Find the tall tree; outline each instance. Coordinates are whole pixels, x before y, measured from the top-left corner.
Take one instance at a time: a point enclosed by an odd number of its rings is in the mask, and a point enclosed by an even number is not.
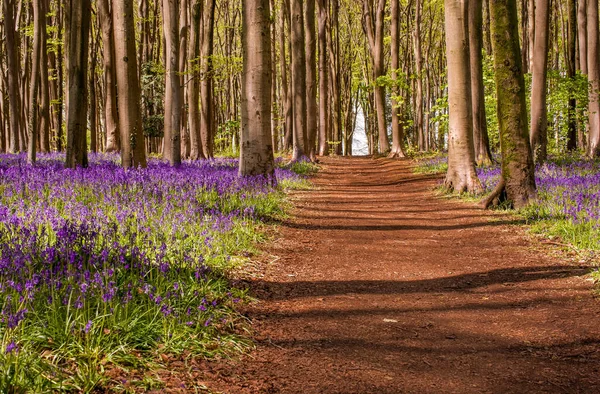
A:
[[[485,202],[487,206],[503,197],[517,209],[525,206],[536,197],[533,156],[530,148],[527,121],[526,93],[523,73],[521,53],[519,46],[517,8],[515,0],[490,0],[492,40],[494,51],[494,61],[496,88],[498,101],[498,114],[502,156],[502,178],[495,190]],[[543,27],[536,23],[538,29]]]
[[[42,3],[42,0],[33,0],[34,25],[33,38],[33,49],[29,96],[28,149],[28,162],[32,164],[36,162],[36,156],[37,150],[39,113],[38,102],[39,76],[41,65],[41,59],[42,41],[44,37],[42,35],[42,29],[45,29],[45,16]]]
[[[306,63],[305,48],[304,27],[303,0],[291,0],[291,5],[290,9],[291,17],[291,38],[292,44],[291,48],[292,70],[293,122],[293,151],[292,160],[297,161],[307,154],[307,144],[306,105]]]
[[[600,58],[600,47],[598,9],[598,1],[587,0],[587,40],[588,52],[587,56],[588,62],[588,79],[590,83],[588,112],[589,116],[589,131],[588,156],[595,157],[600,155]]]
[[[391,75],[394,85],[392,92],[392,146],[389,157],[400,158],[405,157],[403,142],[404,137],[403,128],[400,117],[400,104],[398,100],[400,93],[398,87],[398,72],[400,65],[399,57],[400,53],[400,2],[399,0],[391,0]]]
[[[471,83],[472,103],[474,146],[476,163],[479,165],[491,164],[492,160],[487,127],[482,60],[483,38],[483,18],[482,3],[478,1],[469,2],[469,28],[470,50]]]
[[[322,156],[328,154],[328,144],[327,140],[329,129],[330,116],[329,115],[328,69],[327,32],[329,0],[318,0],[318,18],[319,64],[319,132],[318,153]]]
[[[468,0],[445,0],[445,19],[448,81],[449,119],[448,152],[448,169],[444,185],[449,189],[458,192],[482,192],[482,187],[475,170],[475,164],[473,140],[473,134],[471,80],[469,57],[470,53],[469,45],[468,6]]]
[[[363,0],[363,28],[367,36],[371,54],[373,69],[374,94],[377,118],[377,129],[379,136],[379,153],[385,154],[390,150],[387,132],[385,94],[385,87],[377,80],[381,77],[385,76],[384,51],[384,21],[386,0]]]
[[[132,1],[127,0],[112,0],[114,34],[115,42],[115,56],[118,60],[116,64],[116,79],[118,91],[119,131],[121,142],[121,159],[123,168],[146,166],[146,157],[140,105],[141,101],[141,95],[136,53],[134,14]]]
[[[242,125],[239,174],[243,176],[254,175],[273,176],[274,172],[273,146],[271,144],[271,75],[272,71],[270,18],[269,0],[244,0],[243,13],[243,32],[242,36],[243,56],[242,91]]]
[[[21,101],[19,93],[19,85],[20,63],[18,57],[18,50],[16,30],[16,21],[14,13],[15,0],[3,0],[4,25],[6,40],[6,53],[8,73],[7,83],[9,100],[8,99],[9,121],[9,136],[10,141],[9,152],[14,153],[21,151],[19,135],[21,125],[19,115],[21,112]]]
[[[412,35],[413,35],[414,64],[415,68],[415,94],[414,98],[415,102],[414,126],[418,139],[418,147],[421,152],[427,149],[426,137],[424,133],[423,118],[423,78],[422,65],[423,61],[422,56],[421,32],[422,10],[423,7],[422,0],[416,0],[415,7],[415,15]]]
[[[305,41],[306,63],[306,78],[307,110],[306,120],[307,134],[307,155],[313,162],[316,158],[316,141],[318,122],[317,89],[316,54],[316,38],[315,9],[315,0],[305,0],[304,14],[305,18]]]
[[[104,81],[104,122],[106,133],[106,152],[113,152],[121,150],[120,141],[117,107],[116,76],[116,70],[115,45],[113,25],[112,21],[113,17],[110,7],[110,0],[98,0],[97,2],[100,26],[102,32]]]
[[[200,130],[200,113],[199,108],[200,86],[200,37],[201,39],[200,31],[202,12],[203,0],[194,0],[192,3],[191,22],[192,20],[188,45],[189,59],[189,68],[191,77],[187,91],[188,111],[190,135],[190,159],[195,160],[201,158],[205,158],[202,146]]]
[[[568,119],[567,148],[569,150],[575,150],[577,147],[577,130],[576,107],[576,102],[574,89],[574,85],[577,68],[576,56],[577,40],[577,7],[576,0],[567,0],[568,15],[567,54],[568,52],[567,67],[567,77],[571,80],[572,84],[569,90],[568,109],[567,115]]]
[[[181,162],[181,113],[182,109],[181,100],[182,96],[181,91],[179,69],[179,0],[163,0],[163,26],[165,38],[166,60],[166,82],[164,107],[165,111],[164,124],[164,148],[163,153],[166,159],[174,166],[178,166]]]
[[[66,68],[67,72],[66,119],[67,128],[66,167],[73,168],[80,166],[84,167],[88,166],[87,151],[87,89],[88,53],[91,7],[90,0],[67,0],[65,11],[65,23],[66,27],[65,40],[65,52],[67,56]]]
[[[200,88],[201,100],[202,104],[201,109],[201,132],[204,155],[208,158],[214,157],[214,139],[215,135],[214,108],[213,79],[213,61],[214,39],[214,27],[216,0],[207,0],[206,5],[203,10],[202,25],[203,36],[202,41],[202,76]]]
[[[546,160],[547,152],[547,132],[548,128],[546,96],[547,98],[547,72],[548,62],[550,6],[549,0],[538,0],[535,11],[536,15],[536,27],[533,54],[531,105],[531,126],[530,143],[534,153],[535,161],[542,162]]]

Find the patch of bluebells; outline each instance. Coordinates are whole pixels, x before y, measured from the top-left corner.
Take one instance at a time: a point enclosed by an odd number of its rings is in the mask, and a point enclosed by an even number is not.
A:
[[[592,161],[578,161],[562,164],[557,164],[550,161],[536,167],[536,182],[539,200],[536,207],[540,216],[558,219],[565,219],[574,224],[593,224],[597,229],[600,225],[600,163]],[[500,168],[496,167],[478,169],[478,176],[487,192],[491,191],[497,183],[500,177]]]
[[[263,202],[274,190],[275,180],[262,177],[238,178],[237,160],[221,159],[188,163],[176,168],[152,159],[146,169],[123,170],[114,155],[90,155],[90,168],[64,169],[62,154],[41,155],[37,166],[27,166],[24,155],[0,155],[0,341],[6,354],[14,351],[22,333],[54,323],[68,325],[66,332],[80,338],[109,329],[130,318],[133,324],[143,324],[139,311],[151,311],[147,324],[154,324],[158,317],[170,323],[196,331],[213,327],[239,299],[214,271],[227,266],[232,248],[238,240],[235,230],[272,213]],[[293,180],[298,176],[290,171],[278,168],[275,175],[278,180]],[[154,333],[158,338],[168,336],[164,333]]]

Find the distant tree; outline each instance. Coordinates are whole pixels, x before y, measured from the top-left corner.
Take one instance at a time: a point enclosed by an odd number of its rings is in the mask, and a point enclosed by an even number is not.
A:
[[[316,35],[315,12],[315,0],[305,0],[304,10],[305,18],[305,42],[306,64],[306,75],[307,113],[306,117],[307,137],[307,155],[312,161],[316,160],[316,142],[318,123],[317,88],[317,76],[316,67],[317,63],[316,52],[316,43],[317,39]]]
[[[529,141],[527,109],[525,96],[526,92],[523,73],[521,53],[519,46],[518,24],[516,0],[490,0],[491,22],[496,87],[498,103],[498,114],[502,156],[502,178],[495,190],[484,202],[485,207],[498,202],[504,200],[517,209],[525,206],[536,197],[536,191],[533,159]]]
[[[200,113],[199,108],[200,86],[200,50],[201,36],[200,31],[202,12],[203,0],[194,0],[192,3],[190,36],[188,41],[189,67],[191,77],[187,91],[188,108],[188,122],[190,130],[190,159],[195,160],[201,158],[205,158],[202,145],[200,130]]]
[[[473,140],[473,134],[471,80],[469,57],[470,53],[469,42],[469,33],[467,0],[445,0],[445,17],[448,83],[449,117],[448,152],[448,169],[444,185],[449,189],[460,193],[465,192],[482,192],[482,187],[475,170],[475,162]]]
[[[91,10],[90,0],[67,0],[65,6],[65,51],[67,55],[66,64],[67,77],[66,112],[66,122],[67,126],[66,167],[73,168],[80,166],[84,167],[88,166],[87,149],[87,111],[88,107],[87,92],[88,53]]]
[[[319,123],[318,154],[323,156],[328,154],[328,144],[327,139],[329,131],[330,114],[329,113],[329,95],[328,86],[329,82],[328,69],[327,33],[328,16],[329,0],[318,0],[318,23],[319,57],[318,61],[319,67]]]
[[[202,104],[201,109],[201,132],[204,155],[208,158],[214,157],[214,142],[216,125],[214,119],[213,53],[214,49],[214,27],[216,0],[206,0],[204,10],[203,8],[202,25],[203,34],[201,55],[202,59],[202,73],[200,89],[201,99]]]
[[[42,0],[33,0],[34,29],[33,34],[33,48],[29,96],[28,149],[28,162],[32,164],[36,162],[37,145],[39,130],[38,131],[39,121],[38,95],[39,85],[39,77],[41,66],[41,59],[42,41],[44,38],[42,34],[42,29],[45,29],[45,19],[44,8],[42,4]]]
[[[377,121],[377,130],[379,137],[379,153],[386,154],[390,149],[387,133],[385,94],[385,87],[378,83],[378,78],[385,76],[384,49],[384,23],[386,0],[362,0],[363,10],[363,28],[367,37],[369,45],[373,68],[373,83],[375,84],[374,93]]]
[[[257,175],[271,176],[274,172],[273,148],[271,138],[271,88],[272,78],[271,37],[269,7],[269,0],[244,0],[243,13],[243,32],[242,36],[243,58],[242,89],[242,125],[239,174],[242,176]]]

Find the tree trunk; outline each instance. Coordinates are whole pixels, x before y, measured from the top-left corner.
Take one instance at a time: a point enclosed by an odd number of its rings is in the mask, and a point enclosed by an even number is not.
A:
[[[400,67],[399,57],[400,47],[399,33],[400,23],[400,7],[399,0],[391,0],[391,76],[394,86],[392,93],[392,147],[389,157],[396,158],[403,158],[406,156],[404,152],[403,145],[404,135],[400,117],[400,104],[397,99],[400,93],[398,87],[398,70]]]
[[[312,161],[316,161],[316,142],[318,122],[317,89],[316,56],[316,37],[315,14],[315,0],[305,0],[305,41],[306,63],[306,78],[307,110],[306,120],[307,134],[307,141],[306,154]]]
[[[598,8],[598,1],[587,1],[587,25],[588,29],[587,38],[588,52],[587,56],[588,62],[588,79],[590,83],[589,102],[588,112],[589,114],[589,130],[588,157],[595,157],[600,156],[600,97],[599,93],[600,85],[600,54]]]
[[[587,0],[579,0],[578,5],[578,13],[577,17],[578,21],[578,34],[579,54],[579,58],[580,62],[579,64],[580,70],[582,74],[586,75],[588,74],[587,65],[587,54],[588,50],[587,45]]]
[[[46,153],[50,151],[50,104],[49,85],[48,62],[46,16],[48,12],[48,0],[41,0],[42,23],[41,30],[40,71],[40,119],[39,124],[40,144],[39,151]]]
[[[549,0],[538,0],[536,7],[536,36],[534,42],[534,58],[532,72],[531,121],[531,125],[530,144],[534,153],[535,161],[542,162],[546,160],[547,154],[547,131],[548,127],[546,98],[547,94],[547,75],[549,40],[549,25],[550,11]]]
[[[415,114],[414,125],[415,131],[418,137],[418,147],[419,151],[426,151],[426,137],[424,133],[423,120],[423,93],[422,70],[421,26],[422,4],[422,0],[416,0],[415,9],[415,19],[413,29],[414,62],[415,66]]]
[[[474,146],[476,163],[479,165],[491,165],[492,159],[488,135],[485,102],[485,97],[482,62],[483,29],[481,1],[474,1],[469,4],[469,28],[470,50],[471,85],[472,101],[473,131]]]
[[[19,75],[20,63],[18,59],[18,48],[15,34],[16,30],[14,12],[14,0],[3,0],[4,25],[6,38],[6,44],[8,76],[8,108],[10,116],[9,131],[10,140],[9,153],[19,153],[22,148],[19,143],[20,123],[21,103],[19,92]]]
[[[449,118],[448,153],[448,169],[444,185],[449,189],[460,193],[465,192],[482,192],[482,187],[475,170],[475,164],[473,140],[473,133],[471,79],[469,56],[470,56],[467,0],[445,0],[445,16],[448,82]]]
[[[506,199],[517,209],[524,207],[536,196],[533,159],[528,138],[526,95],[523,73],[521,53],[519,47],[517,10],[515,0],[491,0],[492,38],[494,53],[495,74],[498,103],[498,111],[499,127],[502,150],[502,179],[499,187],[495,192],[500,193],[505,191]],[[539,30],[544,26],[536,24]]]
[[[271,177],[274,173],[274,167],[273,148],[271,144],[271,89],[272,79],[270,19],[270,9],[268,0],[246,0],[243,9],[243,23],[242,44],[243,48],[242,99],[241,105],[242,111],[242,128],[240,148],[240,163],[239,172],[240,176],[251,176],[260,175]]]
[[[329,0],[318,0],[319,20],[319,108],[319,131],[318,154],[323,156],[328,154],[328,143],[327,139],[329,122],[330,118],[329,111],[329,94],[328,90],[327,37],[328,10],[329,4]]]
[[[68,0],[66,4],[65,17],[66,32],[65,37],[65,52],[67,56],[67,76],[66,119],[67,127],[66,168],[84,167],[88,166],[87,151],[87,68],[91,9],[90,0]]]
[[[212,58],[214,45],[214,29],[215,7],[215,0],[208,0],[207,5],[204,9],[202,21],[203,38],[202,39],[202,76],[200,90],[202,104],[201,107],[201,132],[204,156],[211,159],[214,155],[214,145],[215,129],[213,109],[214,105],[213,86],[213,62]]]
[[[181,102],[181,91],[179,71],[179,0],[163,0],[163,28],[165,37],[166,61],[166,82],[164,108],[165,113],[164,120],[164,150],[163,154],[173,167],[181,164],[181,111],[182,107]]]
[[[133,3],[128,0],[112,0],[114,34],[115,42],[114,54],[117,60],[116,67],[116,79],[118,90],[118,98],[119,124],[121,144],[121,160],[123,168],[138,167],[146,167],[145,149],[141,115],[141,96],[136,51]]]
[[[102,31],[103,51],[104,85],[105,85],[104,108],[104,122],[106,133],[106,152],[113,152],[121,150],[119,131],[119,126],[117,110],[116,73],[115,67],[116,61],[114,50],[115,44],[112,17],[112,13],[109,7],[109,0],[98,0],[98,9],[100,25]]]
[[[574,83],[577,69],[576,57],[577,39],[577,22],[576,18],[577,12],[577,7],[576,0],[567,0],[568,16],[568,37],[567,41],[568,45],[567,74],[568,78]],[[576,100],[574,97],[574,88],[572,85],[569,90],[568,109],[568,123],[567,150],[573,151],[577,148],[577,130],[576,107]]]
[[[40,69],[42,42],[43,38],[41,29],[45,27],[45,15],[43,11],[43,6],[40,0],[33,0],[33,6],[34,22],[32,63],[29,94],[29,105],[28,144],[28,162],[33,165],[36,161],[38,134],[39,111],[38,104],[39,77]]]
[[[190,159],[197,160],[201,158],[205,158],[202,148],[200,129],[200,113],[199,109],[200,81],[201,76],[199,72],[200,62],[200,20],[202,16],[202,4],[203,0],[194,0],[191,17],[192,25],[190,32],[188,52],[189,52],[189,61],[190,79],[187,91],[188,107],[188,121],[190,132]]]
[[[292,67],[292,85],[293,107],[293,117],[294,121],[293,132],[293,150],[292,161],[297,161],[307,154],[307,150],[306,99],[306,65],[304,29],[303,0],[291,0],[291,37],[292,45],[291,49]]]
[[[379,139],[379,153],[385,154],[390,150],[388,138],[387,134],[385,94],[385,87],[378,83],[378,78],[385,76],[384,53],[384,31],[383,33],[386,0],[363,0],[363,28],[365,31],[368,39],[373,65],[373,78],[375,97],[375,101]],[[374,9],[373,1],[377,1],[377,6],[375,11]]]
[[[189,77],[189,73],[186,69],[187,61],[187,53],[189,29],[188,12],[189,5],[188,0],[180,0],[179,27],[179,64],[178,68],[180,73],[180,79],[181,95],[180,102],[182,103],[181,114],[181,140],[181,157],[189,160],[191,147],[191,139],[189,131],[187,127],[187,112],[190,104],[185,102],[187,90],[189,86],[186,81]]]

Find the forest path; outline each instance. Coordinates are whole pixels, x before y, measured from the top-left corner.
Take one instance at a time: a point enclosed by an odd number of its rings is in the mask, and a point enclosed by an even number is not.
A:
[[[268,266],[265,278],[254,280],[251,287],[261,301],[247,311],[256,331],[257,350],[239,360],[207,363],[205,380],[213,391],[229,393],[600,393],[600,303],[595,299],[586,269],[544,252],[548,246],[531,239],[509,216],[481,210],[464,203],[435,197],[432,190],[440,178],[413,174],[408,161],[364,158],[324,158],[322,171],[313,179],[317,189],[294,193],[295,210],[291,219],[280,227],[280,238],[266,252],[277,260]]]

